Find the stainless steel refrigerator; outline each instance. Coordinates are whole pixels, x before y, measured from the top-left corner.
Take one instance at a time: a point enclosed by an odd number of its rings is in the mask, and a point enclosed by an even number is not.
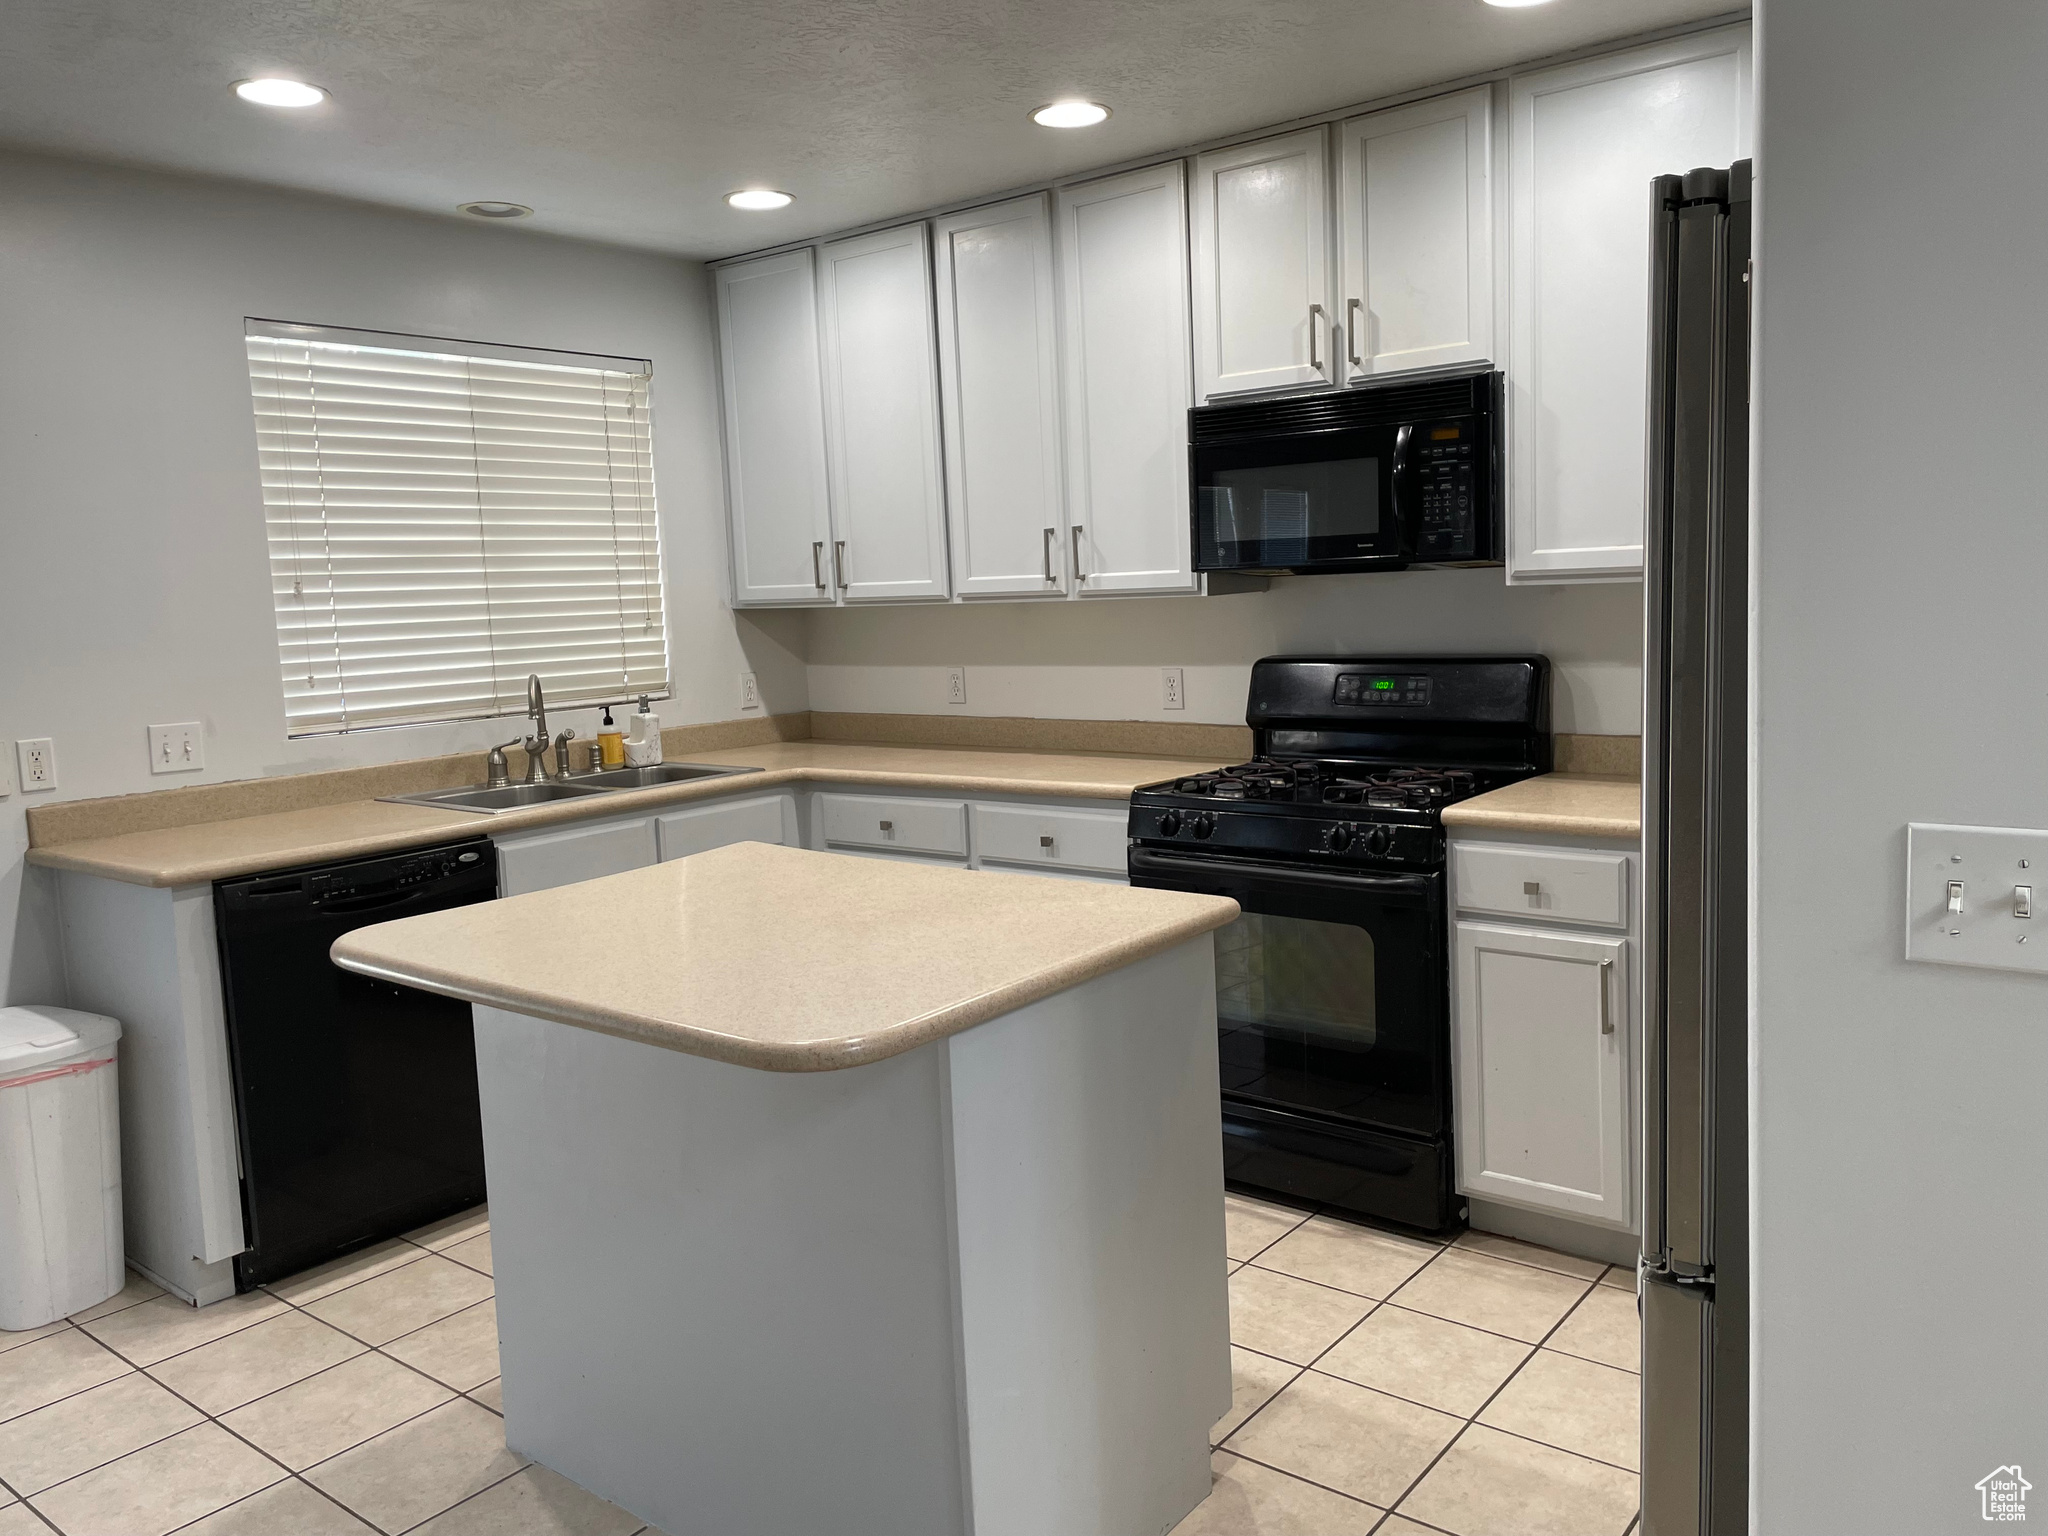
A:
[[[1748,1530],[1747,971],[1747,697],[1750,164],[1658,178],[1653,187],[1644,752],[1645,976],[1642,1484],[1642,1536],[1721,1536]]]

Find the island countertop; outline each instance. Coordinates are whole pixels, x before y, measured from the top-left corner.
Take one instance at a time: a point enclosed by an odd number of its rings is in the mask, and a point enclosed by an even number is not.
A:
[[[936,867],[744,842],[601,879],[358,929],[339,938],[330,953],[342,968],[457,998],[753,1068],[798,1073],[850,1067],[900,1054],[1173,947],[1232,921],[1240,908],[1225,897]]]

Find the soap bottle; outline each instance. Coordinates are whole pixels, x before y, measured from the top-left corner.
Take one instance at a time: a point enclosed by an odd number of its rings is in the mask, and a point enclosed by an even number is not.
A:
[[[598,733],[598,740],[603,766],[607,769],[624,766],[625,760],[623,736],[612,715],[608,704],[604,709],[602,721]]]
[[[632,717],[625,747],[627,763],[632,766],[650,766],[662,762],[661,724],[658,717],[651,712],[649,696],[643,695],[639,698],[639,711]]]

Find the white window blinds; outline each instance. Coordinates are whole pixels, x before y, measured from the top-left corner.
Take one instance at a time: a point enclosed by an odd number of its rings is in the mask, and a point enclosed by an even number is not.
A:
[[[289,735],[524,713],[527,675],[539,673],[551,704],[589,704],[669,691],[649,418],[650,365],[643,361],[552,353],[250,320],[246,328]]]

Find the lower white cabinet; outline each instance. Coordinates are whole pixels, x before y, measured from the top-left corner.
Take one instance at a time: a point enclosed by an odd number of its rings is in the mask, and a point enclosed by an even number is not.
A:
[[[1469,1194],[1625,1227],[1631,1223],[1632,1120],[1628,1095],[1629,1025],[1628,940],[1459,921],[1455,933],[1458,1009],[1456,1090],[1459,1188]]]
[[[794,845],[800,843],[795,795],[784,793],[714,801],[662,814],[655,818],[658,858],[664,862],[740,842]]]
[[[964,802],[887,796],[821,793],[814,797],[813,809],[815,845],[826,850],[939,859],[964,864],[967,857],[967,810]]]
[[[570,826],[561,830],[495,839],[499,865],[499,896],[511,897],[649,866],[658,860],[655,817],[645,815]]]
[[[1127,814],[1010,803],[977,803],[971,807],[975,862],[982,869],[1095,878],[1127,879],[1128,821]]]

